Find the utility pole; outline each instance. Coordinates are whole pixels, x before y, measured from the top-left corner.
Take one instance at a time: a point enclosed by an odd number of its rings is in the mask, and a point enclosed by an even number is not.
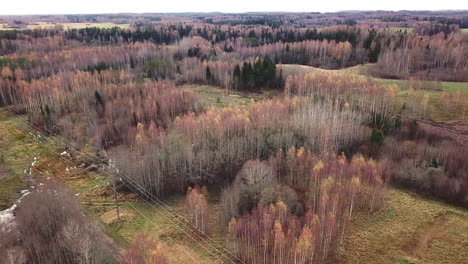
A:
[[[112,181],[113,185],[114,197],[116,209],[117,217],[118,221],[120,221],[120,215],[119,211],[118,198],[117,196],[115,175],[116,174],[112,173]],[[109,161],[109,167],[116,169],[114,167],[111,158]]]

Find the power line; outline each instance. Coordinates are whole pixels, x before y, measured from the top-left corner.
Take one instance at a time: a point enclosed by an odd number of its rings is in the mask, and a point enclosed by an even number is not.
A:
[[[178,215],[171,215],[176,221],[184,226],[189,228],[192,233],[196,236],[195,238],[191,235],[181,228],[177,226],[179,229],[192,239],[214,257],[223,262],[220,258],[204,245],[197,240],[198,239],[205,243],[224,258],[230,262],[235,263],[229,256],[230,252],[223,248],[224,252],[217,247],[212,244],[208,241],[203,236],[198,233],[198,229],[189,222],[187,221],[182,221],[179,219],[184,219],[183,216]],[[123,180],[122,183],[134,191],[136,191],[137,196],[139,191],[144,192],[146,196],[156,203],[163,206],[160,207],[167,212],[169,215],[173,214],[172,212],[167,210],[168,206],[158,199],[147,192],[140,186],[132,181],[123,173],[119,173],[120,176],[130,183],[132,183],[132,187],[128,186]],[[55,133],[49,133],[57,136],[54,138],[48,138],[51,140],[62,141],[58,144],[69,145],[75,151],[93,158],[93,159],[105,164],[107,161],[93,154],[81,151],[76,148],[73,143],[63,138]],[[150,203],[146,202],[146,203],[166,217],[171,217],[164,214],[156,207]],[[112,177],[114,176],[111,173],[104,171],[101,172]],[[31,125],[36,127],[39,130],[43,130],[35,125]],[[20,118],[23,122],[29,124],[29,122],[25,121]],[[143,202],[145,199],[142,196]],[[136,185],[136,190],[134,189]]]
[[[191,254],[172,238],[171,238],[169,234],[165,233],[161,228],[161,233],[165,234],[168,239],[177,246],[193,260],[197,263],[201,263]],[[126,199],[123,195],[119,193],[115,190],[116,195],[117,194],[124,199],[126,203],[132,207],[135,210],[149,222],[156,228],[158,228],[158,226],[145,215]],[[98,216],[90,210],[84,206],[81,207],[89,214],[92,215],[95,219],[99,219],[99,216]],[[34,168],[34,170],[44,175],[48,175],[48,171],[38,168]],[[70,160],[66,159],[61,156],[58,156],[62,159],[68,162],[72,162]],[[51,150],[46,148],[46,152],[51,152]],[[82,170],[86,172],[83,168]]]
[[[125,202],[129,205],[135,210],[149,222],[157,228],[157,225],[146,216],[126,199],[123,195],[116,192],[121,197],[125,200]],[[168,235],[165,236],[168,238],[185,253],[192,259],[196,262],[199,263],[201,263],[194,257],[188,252],[178,243],[172,238]],[[82,207],[83,209],[95,218],[99,220],[99,216],[98,216],[90,210],[83,206]],[[34,169],[42,174],[44,174],[48,172],[42,169],[36,168]],[[161,228],[161,232],[164,233],[164,230],[163,232]]]
[[[219,245],[221,249],[214,245],[217,242],[205,234],[200,235],[197,228],[183,217],[175,212],[167,205],[137,183],[121,172],[117,168],[117,174],[121,176],[126,181],[120,181],[130,189],[136,192],[136,194],[140,196],[138,193],[142,193],[153,202],[161,206],[161,209],[165,211],[169,216],[165,215],[157,208],[152,203],[148,203],[150,206],[166,217],[172,216],[175,220],[184,226],[190,228],[195,235],[215,251],[232,263],[236,263],[234,260],[244,264],[244,262],[221,245]],[[45,132],[56,136],[53,138],[47,137],[51,140],[61,141],[60,144],[70,147],[74,151],[85,155],[100,163],[107,165],[107,161],[94,154],[89,153],[78,150],[73,143],[52,132]],[[189,236],[198,244],[220,261],[219,257],[212,252],[186,232],[179,227],[183,232]],[[24,121],[22,117],[14,116],[31,126],[32,126],[41,131],[44,130],[28,121]],[[18,114],[12,110],[5,106],[6,110],[14,114]],[[113,176],[110,172],[103,171],[101,172],[112,177]],[[145,199],[142,196],[143,202]]]

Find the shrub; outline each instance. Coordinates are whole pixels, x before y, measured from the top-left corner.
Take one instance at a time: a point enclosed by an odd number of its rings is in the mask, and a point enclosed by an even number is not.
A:
[[[116,259],[117,251],[105,236],[100,226],[83,214],[78,200],[67,189],[56,183],[48,182],[44,185],[40,185],[34,191],[22,199],[15,211],[14,228],[9,235],[9,240],[6,245],[0,245],[0,259],[11,258],[12,251],[16,257],[23,259],[28,263],[102,263]]]

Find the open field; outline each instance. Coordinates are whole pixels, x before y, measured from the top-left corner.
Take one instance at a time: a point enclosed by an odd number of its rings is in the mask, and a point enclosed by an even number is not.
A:
[[[343,263],[420,263],[435,264],[468,263],[468,210],[450,206],[443,203],[427,199],[408,191],[391,188],[387,191],[385,198],[385,204],[383,209],[371,215],[358,214],[353,220],[352,230],[345,244],[345,254]]]
[[[194,92],[197,96],[197,100],[202,107],[208,107],[213,106],[218,108],[229,107],[246,106],[253,102],[264,99],[271,98],[281,93],[278,91],[265,91],[261,93],[249,92],[245,92],[235,91],[231,89],[223,89],[219,87],[206,85],[185,85],[180,88],[182,89]]]
[[[195,92],[197,96],[199,104],[204,107],[213,106],[221,108],[231,105],[241,105],[239,106],[250,104],[251,98],[242,94],[230,91],[216,87],[212,86],[204,85],[184,85],[182,89]]]
[[[277,67],[282,70],[284,76],[293,75],[301,75],[306,74],[311,72],[322,71],[339,71],[337,70],[327,70],[319,68],[304,65],[292,64],[278,64]]]
[[[386,194],[384,208],[372,215],[365,215],[359,214],[353,221],[352,231],[345,243],[346,252],[342,263],[406,263],[427,263],[448,263],[467,263],[468,259],[468,210],[454,207],[443,203],[426,199],[408,191],[390,188]]]
[[[49,29],[53,28],[57,26],[62,26],[65,30],[72,29],[79,29],[95,27],[100,28],[110,28],[117,27],[125,29],[129,27],[129,24],[125,24],[105,23],[56,23],[42,22],[38,22],[36,23],[28,24],[26,29],[37,29],[41,28],[45,29]],[[0,30],[13,30],[18,28],[12,28],[5,24],[0,24]]]

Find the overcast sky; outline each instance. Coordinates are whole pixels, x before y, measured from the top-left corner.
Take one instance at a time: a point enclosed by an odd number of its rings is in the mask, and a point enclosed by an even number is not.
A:
[[[210,12],[214,11],[225,12],[247,12],[270,11],[309,12],[331,12],[345,10],[442,10],[459,9],[468,10],[468,0],[419,0],[415,1],[409,0],[365,0],[342,0],[338,1],[334,0],[271,0],[267,1],[251,0],[138,0],[75,0],[71,1],[61,0],[1,0],[0,7],[0,14],[7,15],[34,14],[78,14],[101,13],[147,13],[170,12]]]

